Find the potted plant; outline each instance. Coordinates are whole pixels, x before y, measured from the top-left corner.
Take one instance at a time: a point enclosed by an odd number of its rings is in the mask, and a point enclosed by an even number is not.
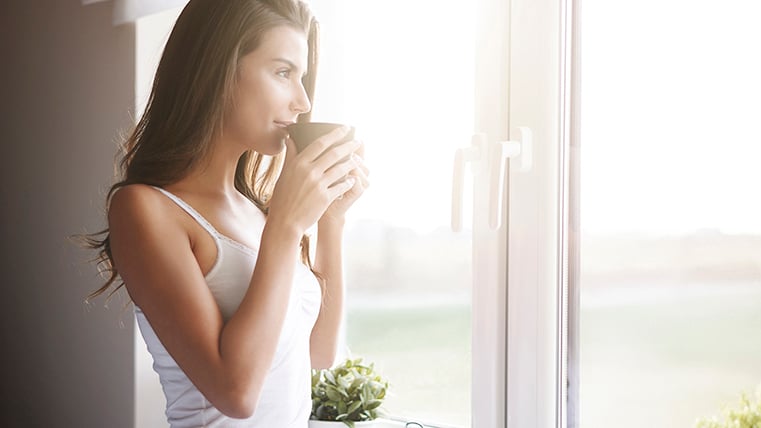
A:
[[[757,428],[761,427],[761,385],[759,385],[756,391],[756,395],[753,399],[749,398],[744,391],[741,395],[740,402],[738,406],[734,408],[729,407],[724,409],[724,413],[725,419],[721,420],[715,416],[711,418],[702,418],[698,419],[695,425],[696,428]]]
[[[330,369],[312,370],[312,411],[309,423],[310,428],[334,428],[344,425],[351,427],[371,427],[380,414],[380,407],[385,397],[389,383],[376,372],[372,363],[368,365],[362,364],[362,358],[355,359],[347,359],[342,363]]]

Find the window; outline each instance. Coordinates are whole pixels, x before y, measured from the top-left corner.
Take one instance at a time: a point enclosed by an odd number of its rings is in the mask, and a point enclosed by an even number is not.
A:
[[[350,353],[373,362],[392,384],[384,407],[390,415],[463,428],[471,423],[471,264],[472,244],[470,227],[458,234],[450,229],[452,166],[455,149],[469,145],[474,125],[474,9],[470,4],[430,1],[315,2],[313,6],[321,23],[320,71],[312,120],[350,123],[357,128],[357,137],[365,141],[367,161],[371,168],[371,188],[351,211],[346,234],[347,320],[346,343]]]
[[[388,2],[316,3],[318,14],[324,22],[322,88],[331,88],[329,97],[319,93],[314,118],[353,122],[368,141],[368,158],[373,166],[373,202],[367,194],[364,213],[357,211],[347,241],[356,271],[349,272],[350,292],[347,342],[353,352],[375,360],[396,385],[397,398],[386,405],[390,413],[448,425],[480,427],[560,427],[565,423],[567,299],[569,230],[568,167],[570,156],[570,42],[570,2],[502,1],[476,1],[473,11],[444,2]],[[480,135],[471,149],[473,185],[472,240],[446,232],[452,151],[468,146],[472,133]],[[520,157],[509,159],[507,173],[500,176],[498,142],[520,143]],[[462,278],[461,285],[428,284],[420,273]],[[459,272],[451,261],[466,259],[468,244],[475,256]],[[452,257],[428,256],[428,248],[451,251]],[[421,213],[427,216],[419,230],[409,224]],[[493,217],[503,221],[496,231],[490,223]],[[529,168],[520,168],[526,157],[533,159]],[[533,150],[527,150],[527,136],[533,136]],[[466,38],[468,21],[472,23],[471,41]],[[384,334],[382,340],[371,336],[376,330]],[[388,246],[401,248],[384,256]],[[432,354],[437,368],[430,371]],[[472,112],[465,109],[472,96]],[[465,272],[470,269],[473,279],[470,283]],[[386,147],[391,155],[379,154]]]
[[[583,428],[608,427],[613,420],[618,427],[692,427],[697,418],[719,415],[722,406],[736,403],[741,392],[752,393],[761,381],[761,314],[761,204],[757,195],[761,133],[758,129],[761,63],[757,54],[761,8],[754,2],[613,1],[585,0],[582,9],[581,200],[580,415]]]

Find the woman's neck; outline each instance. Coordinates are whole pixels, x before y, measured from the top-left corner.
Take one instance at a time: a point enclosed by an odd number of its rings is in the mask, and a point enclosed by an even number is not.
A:
[[[188,175],[177,183],[174,187],[181,187],[183,190],[204,195],[229,198],[237,196],[238,192],[235,188],[235,176],[238,160],[243,153],[240,149],[235,150],[229,145],[217,144],[213,144],[206,158],[202,160]]]

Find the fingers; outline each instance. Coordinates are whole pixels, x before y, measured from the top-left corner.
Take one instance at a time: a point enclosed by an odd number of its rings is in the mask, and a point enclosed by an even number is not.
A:
[[[346,178],[347,179],[354,179],[353,186],[337,198],[342,199],[343,197],[348,195],[351,200],[355,200],[363,194],[370,184],[368,179],[369,171],[360,158],[356,157],[356,159],[359,163],[357,167],[352,170]]]
[[[360,158],[364,159],[365,157],[365,146],[364,142],[361,142],[360,146],[355,152]]]
[[[349,192],[356,184],[356,178],[352,176],[348,176],[347,178],[338,182],[334,184],[328,188],[330,200],[341,199],[345,193]]]
[[[369,174],[369,170],[362,161],[350,174],[356,177],[359,183],[365,188],[369,187],[369,180],[368,178]]]
[[[286,154],[285,164],[274,189],[270,207],[272,212],[282,217],[286,217],[297,226],[304,229],[315,222],[329,209],[334,213],[344,213],[363,193],[369,184],[367,179],[369,172],[362,158],[364,146],[361,142],[354,140],[345,143],[335,144],[344,135],[340,132],[334,131],[310,145],[299,153],[290,137],[285,140]],[[341,203],[333,204],[337,199],[343,199]]]
[[[325,179],[329,183],[333,183],[337,181],[343,177],[347,176],[353,171],[358,168],[361,161],[356,155],[349,155],[347,159],[334,165],[327,170],[324,175]]]
[[[351,172],[356,175],[366,187],[369,185],[368,177],[370,173],[369,169],[365,164],[364,158],[365,146],[363,142],[354,154],[352,154],[352,158],[357,164],[357,168]]]
[[[361,146],[362,142],[355,140],[351,140],[351,141],[339,143],[332,147],[330,147],[322,153],[320,157],[314,161],[314,167],[319,170],[326,171],[339,163],[344,161]]]
[[[314,196],[322,195],[319,199],[329,203],[337,199],[343,198],[348,191],[352,199],[358,197],[369,184],[367,177],[369,172],[361,156],[364,152],[364,144],[356,139],[336,144],[336,139],[341,139],[346,132],[341,129],[337,129],[316,140],[299,153],[296,152],[296,146],[290,138],[286,139],[286,162],[290,164],[284,173],[289,176],[293,176],[293,180],[280,180],[284,182],[300,183],[295,186],[303,187],[303,191]]]

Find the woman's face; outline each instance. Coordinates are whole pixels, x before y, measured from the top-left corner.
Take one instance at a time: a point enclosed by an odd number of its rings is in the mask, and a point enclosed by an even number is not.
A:
[[[240,144],[242,149],[253,149],[265,155],[274,155],[284,150],[284,140],[287,135],[286,125],[296,121],[298,115],[309,111],[311,106],[302,83],[302,77],[306,71],[308,47],[304,32],[289,26],[281,26],[270,29],[264,34],[260,44],[256,49],[243,57],[239,63],[237,78],[238,83],[234,91],[235,104],[225,117],[224,136],[235,144]]]

